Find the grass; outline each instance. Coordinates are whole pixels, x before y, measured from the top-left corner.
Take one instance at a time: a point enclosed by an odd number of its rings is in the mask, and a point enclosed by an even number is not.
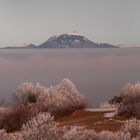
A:
[[[84,126],[88,129],[93,129],[98,132],[104,130],[108,130],[113,132],[117,131],[121,128],[124,123],[123,121],[127,119],[128,118],[122,117],[124,116],[120,117],[116,116],[108,118],[104,117],[104,114],[107,113],[112,112],[110,111],[106,111],[102,112],[96,111],[93,112],[84,110],[80,110],[76,111],[70,115],[69,116],[65,116],[57,119],[56,121],[60,123],[60,126],[66,125],[71,126],[76,126],[74,125],[80,126]]]

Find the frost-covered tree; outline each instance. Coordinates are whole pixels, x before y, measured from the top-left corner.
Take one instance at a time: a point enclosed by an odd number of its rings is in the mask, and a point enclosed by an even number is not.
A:
[[[57,124],[54,120],[54,116],[53,118],[49,113],[42,113],[33,118],[24,125],[23,126],[21,130],[22,135],[25,140],[58,140],[59,138]]]
[[[31,83],[24,83],[19,86],[14,94],[14,98],[16,102],[16,103],[26,105],[31,104],[35,104],[35,106],[39,108],[42,111],[49,111],[52,115],[63,114],[67,112],[70,112],[76,109],[85,107],[86,101],[85,97],[80,94],[73,83],[68,79],[64,79],[61,83],[56,86],[47,88],[47,87],[42,86],[39,84],[35,84],[35,85]]]
[[[38,83],[34,84],[30,83],[24,83],[18,86],[18,87],[13,95],[16,102],[17,103],[25,105],[27,105],[30,103],[43,102],[45,101],[48,106],[53,105],[51,104],[58,106],[63,107],[63,102],[65,102],[65,106],[76,106],[85,106],[85,97],[82,96],[78,91],[73,83],[68,79],[63,79],[61,83],[56,86],[47,88],[47,87],[42,86]]]
[[[74,85],[70,80],[66,79],[64,79],[61,83],[56,86],[47,88],[48,87],[41,86],[40,84],[24,83],[19,86],[14,94],[15,99],[14,101],[16,102],[14,107],[13,107],[8,111],[4,113],[0,113],[0,128],[6,128],[6,131],[10,132],[12,131],[16,131],[25,123],[32,117],[36,116],[38,113],[43,112],[48,112],[52,115],[56,117],[61,115],[65,115],[68,113],[70,113],[75,110],[84,107],[86,103],[86,101],[85,97],[80,94]]]
[[[61,83],[54,87],[47,88],[41,96],[39,96],[39,100],[38,101],[42,104],[43,102],[44,107],[48,108],[48,110],[52,115],[61,114],[65,114],[66,112],[70,112],[77,109],[85,107],[86,103],[86,98],[80,94],[74,85],[70,80],[66,79],[64,79]]]
[[[140,105],[140,82],[139,82],[132,84],[130,83],[125,86],[124,87],[122,90],[121,97],[122,95],[122,104],[121,102],[120,106],[118,110],[118,113],[121,115],[125,115],[135,117],[140,118],[140,109],[139,111]]]

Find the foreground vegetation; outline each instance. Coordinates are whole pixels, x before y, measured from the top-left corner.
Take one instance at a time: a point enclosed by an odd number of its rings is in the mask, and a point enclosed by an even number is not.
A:
[[[86,105],[87,100],[84,96],[80,95],[73,83],[70,80],[66,79],[61,82],[61,83],[54,87],[47,88],[38,84],[26,83],[21,84],[16,90],[13,96],[13,102],[10,106],[6,107],[0,107],[0,140],[133,140],[140,140],[140,120],[139,122],[140,113],[138,109],[140,104],[140,83],[128,84],[122,89],[121,94],[115,97],[108,102],[108,106],[115,107],[115,114],[112,116],[107,116],[107,114],[113,112],[109,110],[97,111],[82,110]]]

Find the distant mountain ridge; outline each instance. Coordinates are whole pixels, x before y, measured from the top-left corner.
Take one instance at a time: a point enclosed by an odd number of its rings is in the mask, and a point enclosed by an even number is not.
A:
[[[112,44],[103,43],[99,44],[91,41],[85,37],[81,35],[71,34],[62,34],[58,36],[51,36],[48,40],[37,46],[33,44],[30,44],[26,46],[22,47],[19,48],[119,48],[118,46],[110,45]],[[18,48],[16,47],[11,47],[14,48]],[[9,46],[8,48],[10,48]]]
[[[36,48],[37,46],[33,44],[27,44],[29,45],[19,46],[11,46],[3,48],[5,49],[16,49],[19,48],[17,49],[30,48]]]

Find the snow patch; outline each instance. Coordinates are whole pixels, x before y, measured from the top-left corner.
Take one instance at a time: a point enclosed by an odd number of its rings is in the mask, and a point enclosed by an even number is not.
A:
[[[112,111],[116,111],[118,109],[114,108],[87,108],[83,110],[87,111],[96,112],[101,112]]]
[[[52,36],[47,40],[51,42],[52,41],[56,39],[57,39],[58,35],[53,35],[55,36]]]
[[[88,39],[84,37],[82,38],[86,41],[88,41]]]
[[[115,116],[116,114],[116,112],[114,110],[113,112],[105,113],[104,116],[106,118],[110,118]]]

